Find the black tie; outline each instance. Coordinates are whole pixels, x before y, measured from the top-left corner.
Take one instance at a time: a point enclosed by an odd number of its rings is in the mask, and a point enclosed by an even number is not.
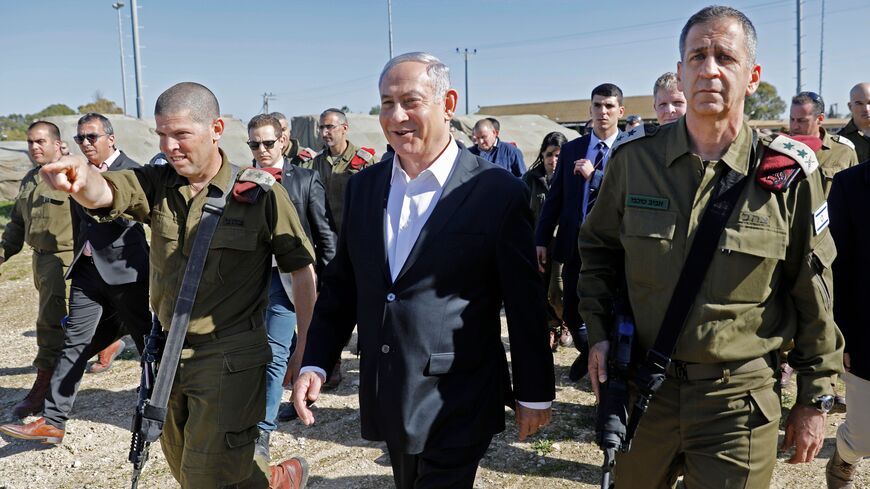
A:
[[[606,145],[603,141],[599,141],[596,146],[597,152],[593,165],[595,170],[603,169],[604,165],[604,159],[608,149]],[[588,191],[586,210],[586,216],[591,210],[597,198],[598,187],[594,187],[590,184]]]

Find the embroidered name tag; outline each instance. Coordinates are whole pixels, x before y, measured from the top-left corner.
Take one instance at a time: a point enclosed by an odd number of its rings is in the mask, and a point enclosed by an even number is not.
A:
[[[626,201],[626,206],[661,210],[667,210],[669,206],[669,201],[667,198],[632,194],[628,194]]]
[[[817,236],[827,227],[829,223],[828,208],[827,202],[824,202],[814,213],[814,222],[815,232]]]

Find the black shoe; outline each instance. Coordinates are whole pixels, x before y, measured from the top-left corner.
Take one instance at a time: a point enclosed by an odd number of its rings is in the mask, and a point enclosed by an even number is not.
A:
[[[259,458],[264,460],[268,463],[271,459],[269,449],[269,444],[270,432],[262,430],[260,430],[259,435],[255,443],[255,450],[254,454],[255,458]]]
[[[576,382],[583,378],[587,374],[588,368],[588,362],[587,357],[585,353],[580,353],[570,367],[569,374],[569,379],[574,382]]]
[[[277,419],[282,422],[291,421],[298,418],[298,414],[292,402],[282,403],[277,415]]]

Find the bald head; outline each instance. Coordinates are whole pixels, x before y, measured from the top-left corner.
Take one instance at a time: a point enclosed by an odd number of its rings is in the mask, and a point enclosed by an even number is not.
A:
[[[870,130],[870,83],[866,82],[862,82],[855,85],[850,92],[850,100],[848,104],[854,123],[858,128],[866,133]]]
[[[193,82],[183,82],[170,87],[159,96],[155,105],[155,116],[163,116],[171,114],[179,114],[189,111],[189,116],[198,123],[209,124],[220,117],[220,110],[218,102],[213,92],[203,85]]]

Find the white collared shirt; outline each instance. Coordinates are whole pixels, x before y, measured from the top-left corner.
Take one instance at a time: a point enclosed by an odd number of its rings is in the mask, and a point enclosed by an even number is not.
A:
[[[115,149],[112,155],[109,156],[104,163],[106,166],[106,168],[110,167],[120,155],[120,150],[116,149]]]
[[[591,137],[585,158],[594,163],[598,151],[596,147],[601,139],[597,137],[594,131],[590,132]],[[607,148],[607,151],[601,166],[606,165],[609,158],[610,150],[613,146],[614,143],[620,132],[618,129],[609,137],[603,140]]]
[[[411,180],[402,167],[399,155],[394,155],[390,190],[385,218],[385,240],[389,266],[392,280],[396,279],[419,236],[421,231],[441,197],[444,186],[453,170],[459,151],[458,145],[452,138],[445,149],[428,168]]]

